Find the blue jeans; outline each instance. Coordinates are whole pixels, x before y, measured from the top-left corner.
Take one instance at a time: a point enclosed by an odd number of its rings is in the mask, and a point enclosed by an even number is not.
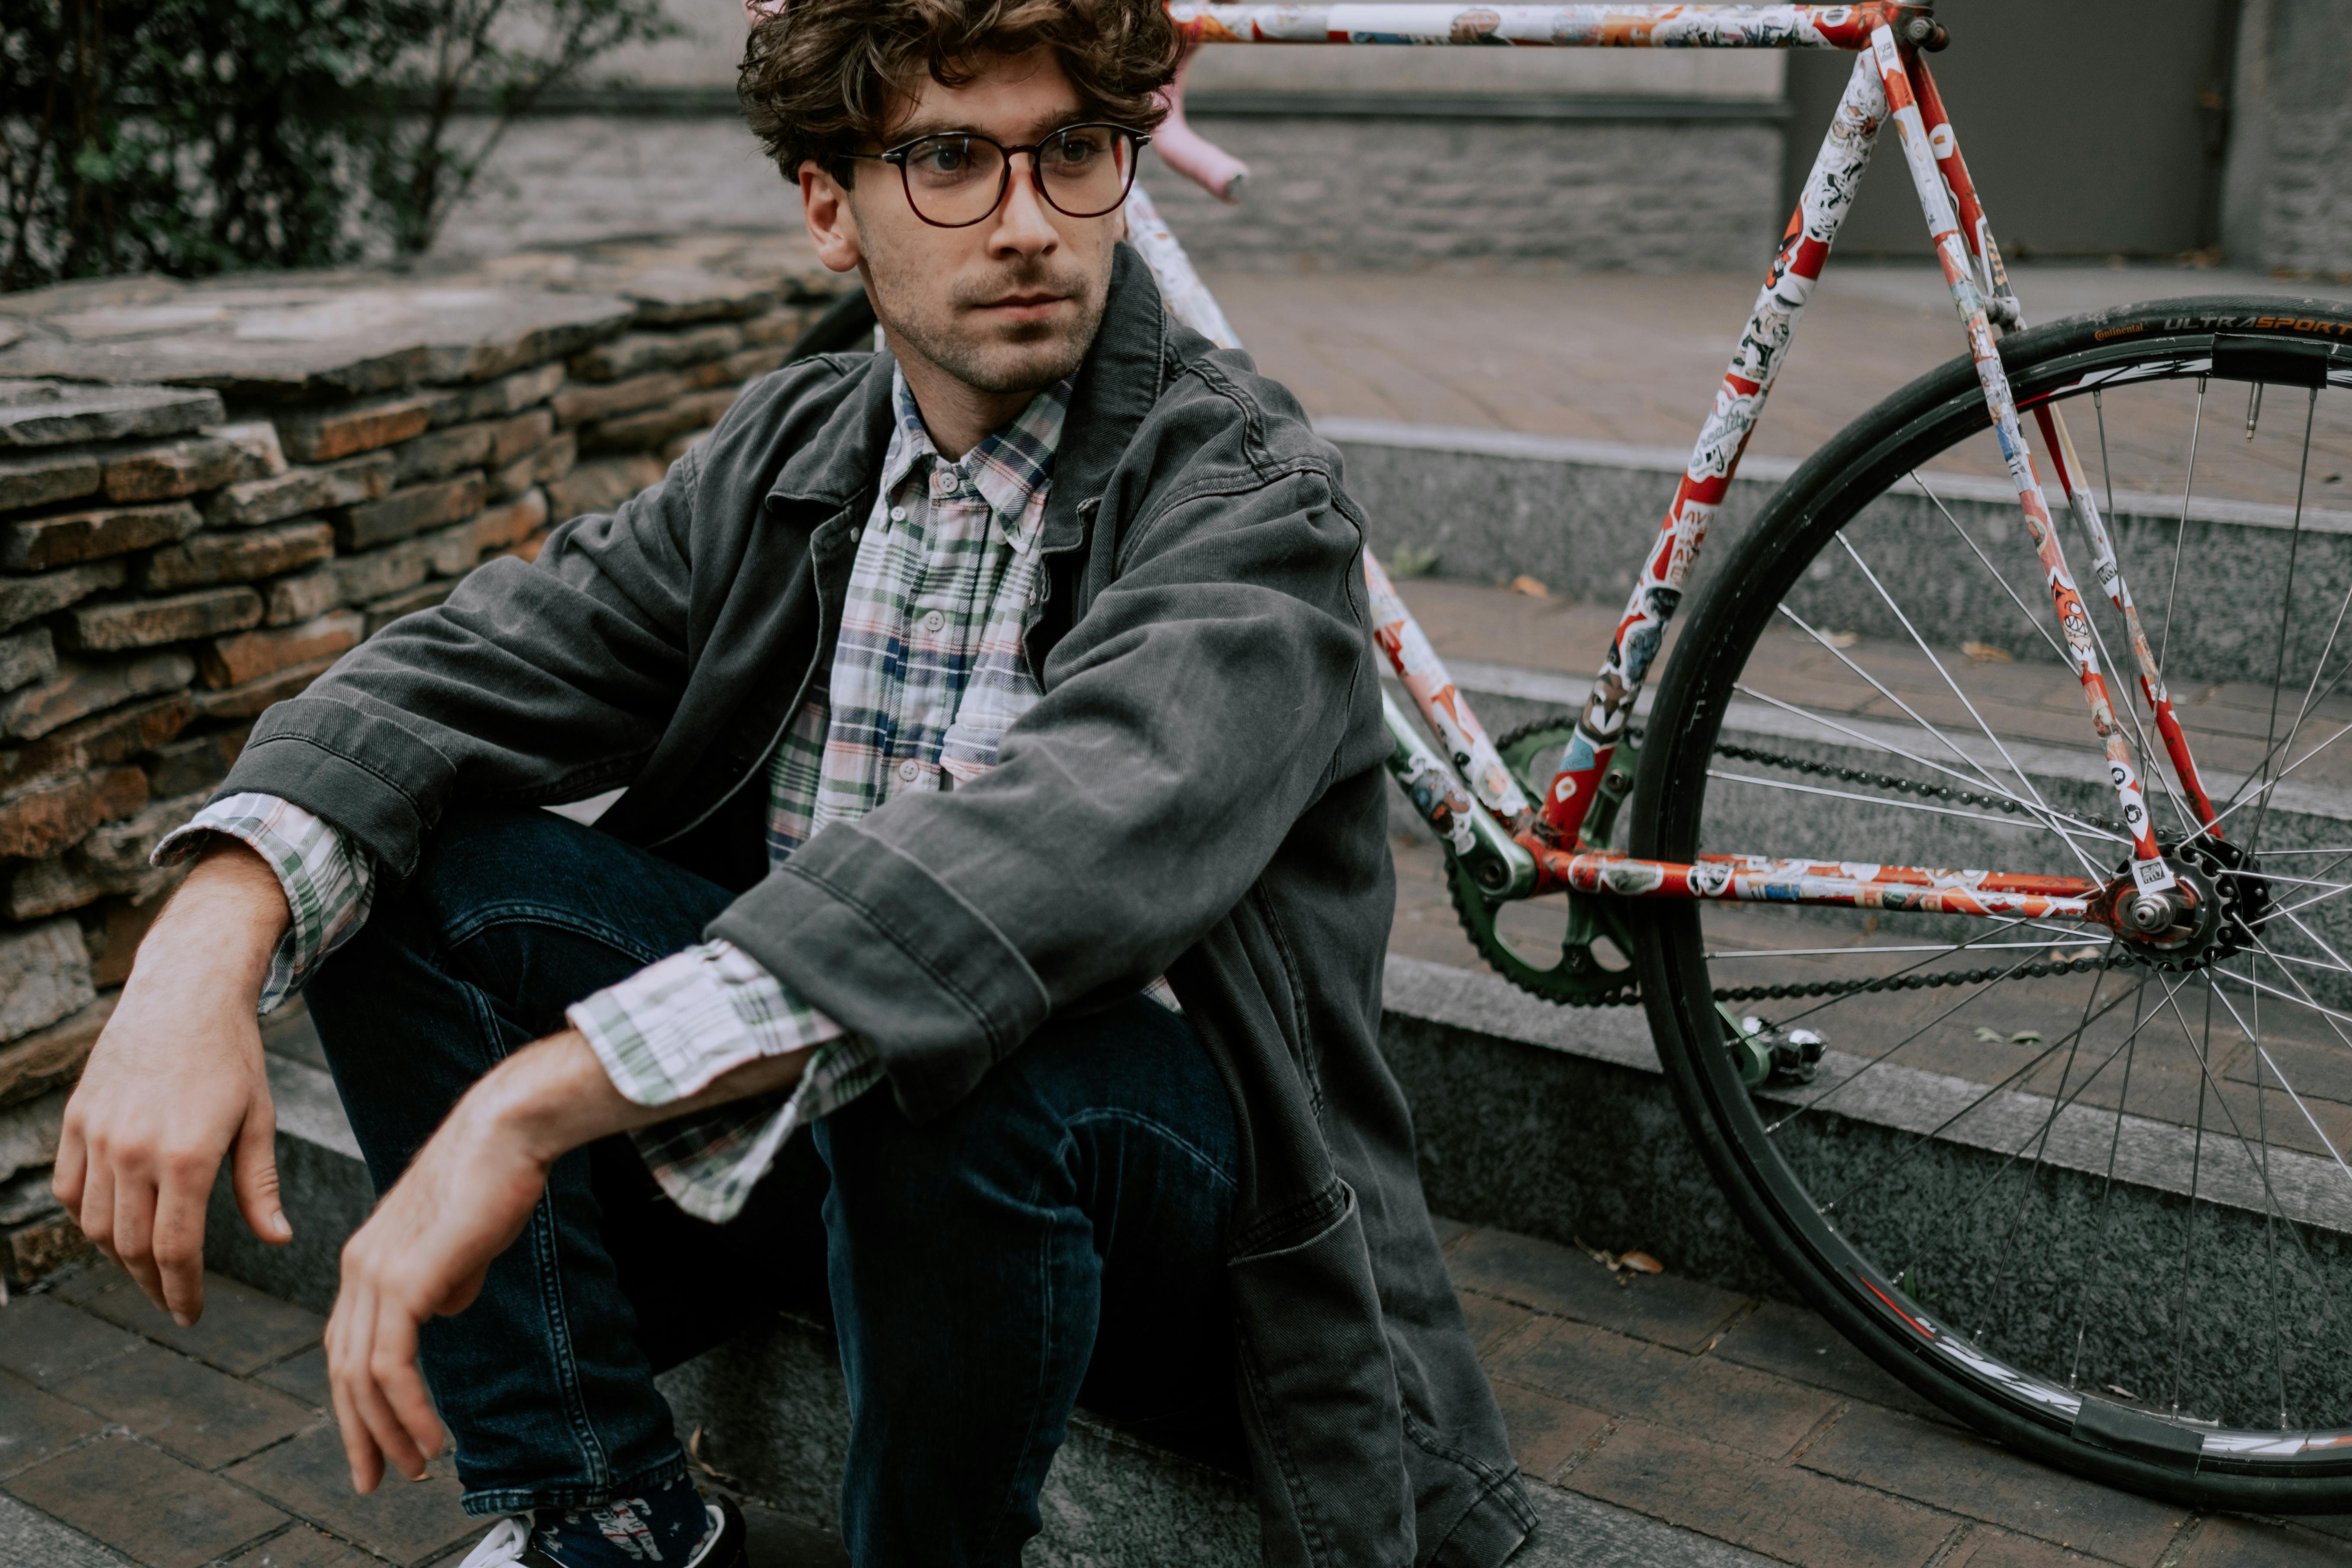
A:
[[[687,1471],[656,1375],[796,1297],[829,1296],[854,1418],[841,1507],[845,1537],[860,1568],[906,1563],[1013,1564],[1038,1526],[1037,1492],[1076,1403],[1178,1442],[1223,1442],[1233,1431],[1229,1317],[1222,1274],[1238,1143],[1227,1091],[1181,1018],[1140,996],[1101,1012],[1047,1023],[944,1117],[913,1125],[879,1088],[793,1140],[737,1218],[721,1226],[692,1220],[663,1197],[627,1139],[607,1139],[563,1157],[520,1239],[494,1263],[478,1302],[425,1328],[421,1359],[452,1435],[467,1511],[490,1515],[626,1496]],[[656,856],[542,811],[454,811],[433,834],[420,868],[323,967],[308,994],[342,1100],[379,1192],[388,1187],[467,1087],[514,1048],[562,1026],[566,1005],[696,941],[730,892]]]

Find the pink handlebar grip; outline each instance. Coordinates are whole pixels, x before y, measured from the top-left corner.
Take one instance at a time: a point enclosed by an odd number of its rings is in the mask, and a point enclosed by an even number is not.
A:
[[[1184,111],[1183,90],[1192,53],[1189,47],[1170,84],[1158,94],[1167,107],[1167,116],[1153,134],[1153,144],[1167,165],[1226,204],[1236,204],[1249,172],[1246,164],[1213,144],[1190,127]]]

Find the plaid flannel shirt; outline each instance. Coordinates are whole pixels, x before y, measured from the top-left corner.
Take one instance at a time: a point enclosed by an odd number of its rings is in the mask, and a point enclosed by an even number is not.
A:
[[[902,374],[894,379],[895,424],[875,509],[859,532],[840,636],[830,664],[770,760],[767,839],[771,865],[779,865],[819,829],[916,791],[950,789],[992,767],[1002,733],[1041,696],[1022,640],[1044,597],[1039,534],[1070,388],[1066,382],[1037,395],[1015,420],[951,465],[936,452]],[[575,1004],[568,1013],[622,1094],[646,1107],[675,1102],[748,1061],[803,1049],[813,1052],[797,1087],[661,1123],[634,1136],[661,1185],[685,1211],[712,1221],[732,1216],[790,1133],[871,1089],[882,1075],[871,1045],[803,1001],[731,943],[712,941],[688,948]],[[215,801],[157,848],[158,864],[192,853],[204,832],[226,832],[255,847],[278,873],[295,917],[273,960],[261,1011],[276,1007],[364,920],[374,884],[369,858],[316,816],[273,795],[244,795]]]

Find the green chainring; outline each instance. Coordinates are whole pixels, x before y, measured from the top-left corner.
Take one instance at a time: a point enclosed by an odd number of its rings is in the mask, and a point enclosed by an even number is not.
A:
[[[1548,1001],[1567,1005],[1633,1005],[1641,999],[1632,969],[1605,963],[1598,945],[1605,942],[1622,959],[1632,952],[1632,940],[1616,901],[1601,896],[1570,893],[1546,896],[1566,900],[1566,925],[1557,962],[1548,966],[1532,962],[1503,937],[1496,924],[1505,904],[1489,899],[1448,847],[1446,880],[1457,918],[1481,956],[1511,984]],[[1557,716],[1514,728],[1497,740],[1497,750],[1515,777],[1538,799],[1543,798],[1552,781],[1552,771],[1575,726],[1573,717]],[[1605,837],[1612,833],[1618,807],[1630,791],[1639,749],[1630,732],[1622,742],[1586,826],[1589,837]]]

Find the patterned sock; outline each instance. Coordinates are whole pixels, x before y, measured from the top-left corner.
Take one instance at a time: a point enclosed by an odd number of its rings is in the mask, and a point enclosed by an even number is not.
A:
[[[655,1563],[682,1568],[700,1543],[709,1523],[702,1500],[691,1479],[683,1477],[644,1495],[615,1499],[597,1507],[540,1510],[533,1520],[532,1544],[566,1568],[640,1568]]]

